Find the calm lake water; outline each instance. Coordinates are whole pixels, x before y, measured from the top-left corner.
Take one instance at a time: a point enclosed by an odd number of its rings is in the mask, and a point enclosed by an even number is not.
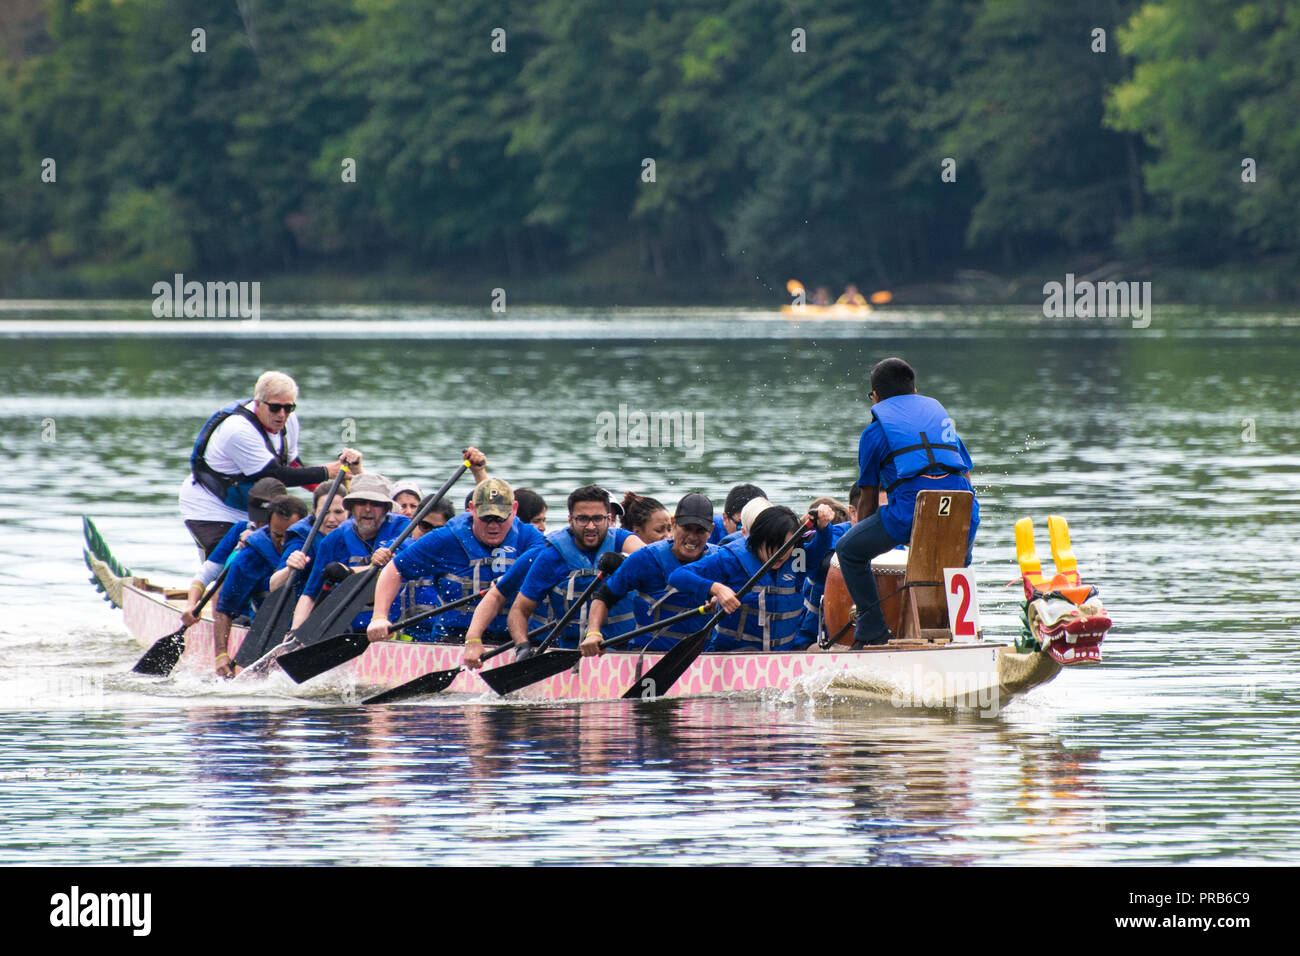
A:
[[[1114,321],[1047,321],[1031,310],[892,311],[868,322],[792,322],[769,314],[703,310],[478,312],[408,307],[267,310],[259,323],[148,321],[148,303],[0,303],[0,448],[9,472],[0,506],[0,711],[0,859],[7,863],[822,863],[1300,863],[1300,709],[1294,569],[1300,562],[1300,425],[1296,401],[1300,316],[1159,309],[1145,331]],[[352,431],[370,469],[439,486],[468,442],[486,450],[492,471],[543,493],[556,520],[572,487],[592,480],[670,500],[697,488],[720,500],[734,482],[757,481],[775,501],[797,507],[819,494],[845,495],[856,477],[856,439],[866,420],[864,370],[885,355],[903,355],[918,369],[921,389],[945,402],[974,456],[984,518],[974,555],[987,633],[1010,638],[1017,629],[1012,523],[1033,515],[1046,559],[1046,515],[1066,515],[1085,579],[1096,581],[1115,621],[1101,666],[1071,669],[993,716],[871,707],[800,694],[600,704],[538,705],[455,698],[363,711],[346,688],[300,696],[285,682],[245,691],[194,679],[153,682],[126,673],[141,651],[89,584],[81,558],[81,514],[91,515],[122,562],[157,582],[184,583],[196,562],[174,502],[196,429],[218,405],[249,393],[260,370],[283,367],[299,380],[304,459],[322,461]],[[598,442],[600,415],[620,410],[687,412],[698,427],[694,447],[618,448]]]

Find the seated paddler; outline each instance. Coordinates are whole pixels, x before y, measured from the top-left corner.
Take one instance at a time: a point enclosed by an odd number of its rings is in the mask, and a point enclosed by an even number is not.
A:
[[[233,676],[233,663],[227,651],[230,628],[235,620],[241,618],[251,619],[271,589],[270,580],[281,558],[288,529],[293,523],[307,514],[308,506],[294,495],[283,494],[270,501],[268,523],[249,535],[231,560],[230,569],[218,593],[213,618],[215,663],[217,675],[224,677]]]
[[[609,551],[630,554],[644,546],[642,540],[624,528],[610,528],[613,515],[609,493],[597,484],[574,489],[567,500],[569,520],[567,526],[546,536],[547,544],[535,557],[509,613],[508,626],[518,654],[528,642],[529,620],[542,602],[549,603],[549,620],[558,621],[581,596],[596,575],[599,559]],[[605,626],[607,635],[613,637],[635,628],[635,616],[630,597],[613,607]],[[586,629],[589,605],[584,605],[553,643],[559,648],[576,648]]]
[[[682,566],[669,575],[669,585],[682,593],[687,604],[697,606],[712,600],[727,614],[718,623],[706,651],[781,651],[805,648],[811,641],[799,635],[798,628],[803,609],[801,589],[810,568],[818,567],[831,550],[832,508],[821,504],[814,514],[816,530],[811,539],[794,547],[781,563],[765,572],[742,599],[736,594],[800,527],[801,522],[790,509],[756,498],[746,505],[741,518],[747,535],[694,562]]]
[[[887,358],[876,364],[870,372],[871,421],[861,434],[858,447],[860,496],[857,503],[857,523],[840,538],[835,547],[844,581],[857,610],[855,642],[864,645],[884,644],[893,636],[884,620],[871,567],[871,559],[910,541],[916,498],[921,490],[949,490],[974,491],[969,478],[973,459],[956,431],[953,419],[937,400],[917,394],[915,370],[900,358]],[[978,499],[972,505],[966,564],[971,563],[971,550],[979,521]],[[888,503],[878,507],[878,492],[888,493]]]
[[[488,478],[475,486],[467,512],[457,516],[443,526],[429,531],[400,550],[377,578],[374,602],[375,614],[367,633],[372,642],[388,637],[386,620],[393,602],[408,583],[419,582],[412,596],[414,605],[437,605],[447,603],[481,592],[507,572],[522,554],[545,543],[544,537],[535,527],[517,518],[517,505],[510,484],[499,478]],[[416,640],[454,642],[464,641],[475,610],[472,605],[445,612],[411,628],[406,633]],[[509,639],[505,610],[474,638],[477,642],[501,643]]]
[[[681,498],[672,517],[668,536],[649,544],[630,555],[597,591],[592,600],[585,637],[579,648],[585,657],[598,654],[611,608],[617,607],[629,597],[633,597],[637,628],[650,625],[700,606],[691,603],[668,583],[672,572],[718,550],[707,541],[714,528],[714,509],[711,501],[704,494],[690,493]],[[648,645],[651,650],[666,650],[682,638],[698,631],[705,620],[690,618],[633,640],[626,646],[636,648]]]
[[[296,628],[309,617],[325,583],[325,574],[331,565],[340,564],[353,571],[371,565],[382,567],[392,559],[391,545],[408,523],[408,518],[392,513],[391,483],[382,475],[367,472],[354,478],[343,504],[351,516],[322,541],[310,566],[310,574],[295,608],[292,626]],[[369,623],[370,611],[366,609],[351,622],[351,630],[364,630]]]

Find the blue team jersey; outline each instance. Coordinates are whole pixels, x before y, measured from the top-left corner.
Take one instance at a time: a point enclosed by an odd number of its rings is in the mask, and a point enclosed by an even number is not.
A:
[[[672,539],[664,539],[628,555],[605,586],[616,603],[634,592],[637,596],[634,604],[637,627],[642,627],[697,607],[669,585],[669,575],[683,564],[672,553]],[[653,634],[634,639],[625,646],[634,648],[649,645],[652,650],[667,650],[680,639],[698,631],[705,619],[689,618]],[[717,550],[715,546],[707,545],[700,559]]]
[[[372,540],[364,541],[357,535],[354,522],[349,518],[322,540],[315,557],[309,566],[310,574],[302,595],[315,599],[319,597],[323,582],[323,569],[331,563],[340,562],[351,567],[368,565],[372,554],[378,547],[389,547],[409,522],[406,517],[389,513]]]
[[[232,618],[242,615],[252,616],[269,589],[269,580],[278,565],[280,553],[275,547],[268,527],[263,527],[249,536],[244,546],[238,550],[231,562],[229,571],[217,597],[216,610]]]
[[[897,541],[905,544],[909,542],[917,492],[924,490],[952,490],[973,491],[969,481],[961,475],[943,475],[934,477],[922,476],[903,483],[889,493],[887,505],[880,509],[882,523],[887,533]],[[861,434],[859,446],[860,477],[857,484],[862,487],[889,488],[898,478],[894,460],[880,464],[891,453],[880,421],[873,421]],[[979,505],[977,497],[972,504],[969,540],[973,540],[979,523]],[[968,471],[973,467],[970,455],[961,439],[956,438],[960,456]]]

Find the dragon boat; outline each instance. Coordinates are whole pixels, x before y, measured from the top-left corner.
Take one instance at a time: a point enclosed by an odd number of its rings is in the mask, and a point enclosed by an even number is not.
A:
[[[1032,548],[1032,525],[1027,525],[1028,549],[1019,549],[1026,589],[1026,629],[1016,640],[989,640],[980,629],[972,576],[962,566],[971,502],[969,492],[923,492],[919,497],[911,547],[878,558],[873,567],[886,618],[897,637],[886,645],[854,649],[846,633],[854,613],[837,566],[832,562],[822,606],[825,633],[846,642],[792,652],[735,651],[701,654],[664,696],[713,695],[743,692],[800,691],[831,698],[852,698],[893,705],[973,709],[990,716],[1016,696],[1055,678],[1064,666],[1100,661],[1100,645],[1108,622],[1093,589],[1079,582],[1063,518],[1050,518],[1059,575],[1045,581]],[[113,555],[90,519],[84,518],[85,558],[94,584],[111,604],[122,609],[128,633],[144,648],[179,627],[188,591],[156,585],[126,568]],[[463,650],[462,645],[391,640],[372,644],[363,655],[314,680],[344,682],[354,687],[379,690],[396,687],[430,672],[458,668]],[[512,697],[539,700],[606,700],[620,698],[663,654],[643,651],[611,651],[517,692]],[[198,675],[212,674],[213,648],[212,620],[206,615],[188,631],[179,669]],[[459,671],[447,692],[496,697],[475,671]],[[237,624],[230,629],[229,650],[233,654],[248,632]],[[509,664],[513,655],[506,653],[486,660],[485,669]]]

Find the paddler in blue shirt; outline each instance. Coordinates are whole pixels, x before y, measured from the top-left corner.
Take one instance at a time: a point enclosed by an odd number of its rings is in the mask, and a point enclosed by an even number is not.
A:
[[[269,522],[248,536],[231,560],[230,569],[217,597],[213,618],[214,646],[217,674],[223,677],[233,676],[231,660],[227,652],[229,633],[233,620],[241,616],[252,617],[271,588],[270,579],[280,559],[289,526],[308,512],[305,503],[290,494],[282,494],[269,504]]]
[[[712,600],[727,614],[717,625],[707,649],[711,651],[754,650],[768,652],[800,649],[811,642],[800,637],[797,629],[803,610],[801,588],[809,568],[816,568],[830,551],[832,510],[823,504],[814,511],[816,531],[811,540],[795,547],[782,563],[766,572],[742,599],[736,593],[801,525],[792,510],[754,498],[741,513],[747,535],[695,562],[681,566],[670,575],[669,584],[684,595],[687,606],[698,606]]]
[[[598,589],[592,600],[586,633],[580,649],[585,657],[600,654],[599,644],[604,638],[603,629],[612,607],[616,607],[630,595],[635,594],[636,627],[642,627],[697,607],[669,585],[669,577],[674,571],[715,551],[716,547],[706,542],[714,526],[713,504],[704,494],[692,493],[686,495],[678,502],[668,537],[649,544],[628,557],[609,580]],[[692,618],[629,642],[628,647],[641,647],[649,644],[651,650],[665,650],[699,629],[701,622]]]
[[[862,432],[859,443],[859,485],[863,490],[857,504],[858,521],[837,543],[836,550],[845,583],[859,613],[854,640],[863,645],[884,644],[893,636],[884,620],[871,567],[871,559],[909,541],[917,492],[924,490],[949,490],[974,491],[968,476],[973,466],[970,454],[956,432],[952,418],[937,400],[917,394],[914,369],[900,358],[887,358],[876,364],[870,372],[872,422]],[[972,506],[966,565],[971,563],[971,549],[979,521],[978,500]],[[888,504],[877,508],[879,489],[888,493]]]
[[[522,554],[545,543],[544,535],[516,517],[517,507],[510,484],[499,478],[489,478],[475,486],[467,514],[459,515],[442,527],[429,532],[399,552],[378,577],[374,601],[375,614],[367,631],[371,642],[389,637],[386,617],[405,580],[426,579],[435,583],[415,591],[415,603],[426,605],[448,603],[478,592],[506,573]],[[464,641],[473,613],[472,606],[444,613],[408,633],[417,640]],[[504,612],[488,625],[486,634],[475,635],[480,643],[485,637],[494,644],[509,639]]]
[[[373,565],[383,568],[392,558],[391,543],[407,525],[409,519],[392,513],[391,483],[382,475],[367,473],[354,477],[350,490],[343,503],[350,513],[350,518],[323,540],[311,565],[310,575],[296,606],[292,626],[296,628],[305,621],[313,609],[323,587],[325,569],[336,561],[352,569]],[[358,615],[351,624],[351,630],[365,629],[369,622],[369,610]]]
[[[316,514],[329,490],[329,484],[320,484],[313,493],[313,510],[311,514],[290,526],[285,537],[285,544],[278,568],[271,578],[270,585],[272,590],[278,588],[288,577],[292,569],[305,569],[319,549],[324,538],[343,523],[349,516],[343,502],[347,489],[342,489],[331,499],[329,508],[323,518],[317,536],[313,539],[310,551],[303,553],[303,546],[315,522]],[[300,596],[307,577],[300,575],[297,580],[296,590]]]
[[[597,562],[607,552],[633,553],[645,545],[641,539],[625,529],[611,529],[611,504],[608,491],[596,485],[589,485],[574,490],[567,499],[569,522],[565,528],[547,535],[547,545],[535,558],[508,615],[508,627],[516,648],[517,659],[528,654],[520,652],[528,641],[529,619],[542,601],[547,600],[550,606],[549,619],[558,621],[585,589],[597,572]],[[629,598],[612,608],[606,626],[610,637],[633,630],[636,620]],[[554,643],[557,647],[575,648],[585,631],[588,607],[583,607]]]

